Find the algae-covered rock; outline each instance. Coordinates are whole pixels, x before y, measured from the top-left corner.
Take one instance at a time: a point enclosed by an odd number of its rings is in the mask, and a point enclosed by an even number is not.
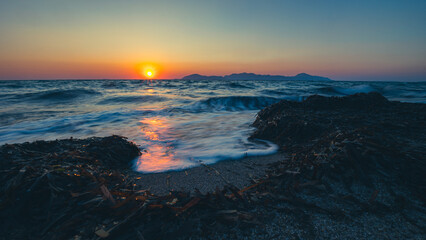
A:
[[[304,169],[314,176],[308,176],[318,180],[333,179],[344,185],[348,193],[360,186],[355,184],[360,182],[362,186],[373,189],[388,188],[380,190],[390,194],[395,186],[400,190],[409,189],[420,199],[425,200],[426,180],[423,175],[426,171],[426,110],[426,104],[405,103],[389,101],[378,93],[361,93],[343,97],[326,97],[314,95],[301,102],[282,101],[262,109],[253,124],[257,129],[251,137],[270,140],[280,145],[282,150],[292,156],[290,160],[285,162],[286,168],[293,168]],[[307,169],[316,169],[311,171]]]

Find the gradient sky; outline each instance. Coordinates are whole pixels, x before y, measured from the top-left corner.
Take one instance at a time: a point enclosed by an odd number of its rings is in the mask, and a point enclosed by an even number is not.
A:
[[[177,78],[193,73],[222,75],[237,72],[253,72],[261,74],[275,74],[292,75],[302,72],[330,77],[339,80],[426,80],[426,0],[397,1],[389,0],[385,1],[297,0],[292,1],[226,0],[205,1],[197,0],[175,1],[77,0],[70,1],[50,0],[0,1],[0,79],[20,79],[141,78],[141,70],[147,63],[157,67],[157,78]]]

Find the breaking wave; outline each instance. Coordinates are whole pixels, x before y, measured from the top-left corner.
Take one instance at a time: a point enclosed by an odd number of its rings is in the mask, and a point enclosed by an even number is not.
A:
[[[380,82],[344,82],[332,81],[328,82],[302,81],[219,81],[153,80],[149,81],[137,80],[55,80],[49,81],[38,80],[34,81],[0,81],[0,144],[39,140],[47,140],[72,137],[79,138],[94,136],[123,135],[143,147],[146,151],[138,163],[137,171],[146,172],[162,172],[193,167],[201,161],[208,164],[227,159],[237,159],[245,156],[271,154],[277,151],[276,145],[265,142],[254,141],[248,139],[254,129],[250,127],[256,117],[256,113],[264,107],[282,100],[300,101],[311,95],[340,96],[377,91],[390,100],[410,102],[426,102],[426,83]]]
[[[230,96],[228,97],[214,97],[199,101],[190,106],[191,110],[206,111],[208,110],[223,111],[254,110],[262,108],[276,102],[280,101],[280,99],[271,97],[242,96]]]

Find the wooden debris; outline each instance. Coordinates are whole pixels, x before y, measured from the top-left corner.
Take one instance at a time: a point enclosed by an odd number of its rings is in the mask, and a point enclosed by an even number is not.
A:
[[[105,238],[109,237],[109,233],[103,229],[98,229],[100,230],[95,231],[95,234],[101,238]]]
[[[149,189],[138,189],[134,186],[137,176],[132,176],[118,170],[126,167],[139,153],[138,147],[117,136],[102,138],[78,139],[5,145],[0,147],[0,191],[0,218],[6,231],[0,233],[0,238],[17,239],[23,235],[47,239],[94,239],[98,238],[121,239],[166,239],[190,236],[194,239],[202,235],[181,231],[201,225],[207,229],[232,229],[228,226],[238,227],[263,225],[265,209],[291,214],[297,219],[302,219],[310,213],[326,214],[335,218],[347,218],[357,216],[363,211],[390,211],[413,208],[420,212],[424,208],[417,206],[411,199],[420,196],[426,187],[424,175],[425,165],[421,158],[425,155],[425,106],[388,102],[377,96],[360,95],[360,101],[365,101],[360,107],[353,98],[342,100],[313,97],[302,103],[284,101],[261,110],[254,126],[258,129],[253,136],[276,142],[290,156],[270,168],[266,176],[241,189],[236,188],[216,168],[200,163],[212,173],[221,177],[227,186],[212,193],[203,194],[198,191],[192,193],[174,192],[164,196],[150,194]],[[389,206],[380,201],[392,192],[405,192],[404,198],[396,196],[395,206]],[[412,225],[419,228],[425,225],[415,221]],[[405,124],[394,124],[396,118]],[[352,108],[357,110],[358,115],[354,117]],[[375,104],[365,104],[372,99]],[[170,186],[170,176],[166,180]],[[392,126],[386,129],[383,124]],[[379,199],[379,190],[383,193]]]
[[[115,200],[108,189],[105,185],[102,185],[100,188],[103,194],[104,198],[110,200],[112,204],[114,204],[115,206],[116,202]]]

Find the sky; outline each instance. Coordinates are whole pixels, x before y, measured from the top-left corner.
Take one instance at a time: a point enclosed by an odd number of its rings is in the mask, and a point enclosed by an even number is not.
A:
[[[0,1],[0,79],[134,79],[145,78],[144,72],[148,68],[155,72],[155,78],[179,78],[192,73],[219,75],[242,72],[252,72],[260,74],[294,75],[301,72],[329,77],[336,80],[387,80],[410,81],[426,80],[426,0],[397,1],[391,0],[383,1],[279,0],[226,0],[204,1],[198,0],[162,1],[108,0],[74,1],[50,0],[17,0],[13,1]]]

